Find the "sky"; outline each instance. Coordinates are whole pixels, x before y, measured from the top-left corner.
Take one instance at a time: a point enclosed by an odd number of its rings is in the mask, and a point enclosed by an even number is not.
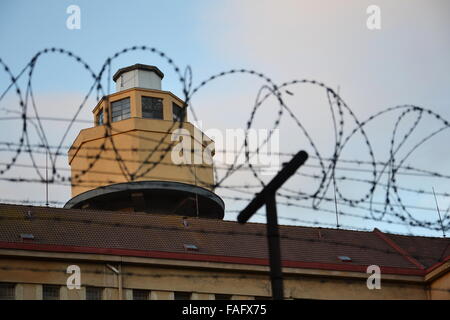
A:
[[[337,91],[359,119],[364,120],[378,112],[397,105],[412,104],[427,108],[450,120],[450,2],[446,0],[411,0],[283,1],[252,0],[242,1],[59,1],[55,0],[17,1],[3,0],[0,4],[0,57],[16,76],[39,50],[52,47],[63,48],[83,58],[95,72],[99,71],[106,59],[124,48],[139,45],[155,47],[164,52],[183,70],[189,65],[192,70],[194,87],[210,76],[226,70],[243,68],[263,73],[277,84],[297,79],[308,79],[320,81]],[[59,54],[51,53],[39,57],[32,79],[34,98],[41,117],[72,118],[93,82],[91,76],[75,61]],[[231,129],[245,128],[259,89],[265,82],[255,76],[235,75],[221,78],[203,87],[192,99],[192,105],[204,128]],[[308,131],[323,156],[332,156],[334,144],[333,127],[324,90],[312,85],[290,86],[283,98]],[[428,191],[424,195],[404,190],[400,192],[405,203],[412,207],[409,211],[415,218],[436,221],[435,200],[430,191],[435,188],[443,215],[450,204],[448,179],[404,175],[397,181],[403,188]],[[405,164],[450,175],[449,161],[448,132],[444,130],[412,153]],[[119,68],[137,63],[156,65],[165,73],[163,88],[182,97],[182,88],[172,68],[164,59],[146,52],[133,52],[121,56],[112,62],[112,73]],[[386,162],[395,121],[401,112],[390,112],[367,126],[367,132],[377,160]],[[307,209],[312,204],[311,200],[300,203],[307,208],[279,205],[280,223],[299,224],[316,221],[323,226],[334,225],[335,214]],[[20,107],[14,91],[10,90],[0,102],[0,133],[2,142],[19,142],[21,124],[20,120],[9,120]],[[313,155],[313,150],[295,122],[285,113],[280,124],[279,152],[293,153],[303,149]],[[45,201],[45,186],[40,183],[22,183],[0,180],[1,200]],[[341,225],[370,230],[376,227],[392,232],[439,236],[442,232],[341,215]],[[418,142],[442,125],[433,116],[424,115],[417,128],[398,153],[405,155]],[[279,108],[275,99],[269,98],[255,117],[255,128],[271,128]],[[370,160],[367,147],[362,137],[357,135],[348,144],[341,156],[346,159]],[[62,144],[69,146],[81,128],[90,127],[91,111],[98,100],[92,95],[78,117],[87,122],[77,122]],[[358,198],[368,192],[369,186],[357,182],[339,181],[344,196]],[[48,121],[43,124],[52,145],[60,142],[67,123]],[[296,176],[285,186],[305,192],[313,192],[317,186],[317,179]],[[366,23],[369,15],[366,10],[371,4],[380,7],[381,29],[369,30]],[[69,5],[80,7],[81,29],[69,30],[66,25]],[[50,200],[63,203],[70,199],[70,188],[50,185]],[[236,220],[236,212],[245,206],[246,202],[225,199],[227,211],[225,219]],[[246,183],[255,186],[257,182],[250,174],[237,172],[227,182],[231,185]],[[23,167],[15,167],[2,177],[38,177],[37,173]],[[407,114],[398,131],[399,140],[414,122],[415,114]],[[369,180],[371,172],[339,171],[337,175]],[[12,153],[0,148],[0,169],[12,158]],[[0,74],[0,89],[2,93],[9,85],[9,79],[3,70]],[[252,197],[246,189],[247,194],[218,190],[219,195]],[[342,205],[342,211],[363,215],[368,212]],[[347,114],[345,118],[346,134],[350,133],[355,124]],[[104,77],[102,84],[114,91],[113,81]],[[29,156],[21,154],[17,163],[30,164]],[[58,158],[58,166],[68,169],[67,159]],[[321,208],[334,211],[334,203],[321,203]],[[310,167],[301,172],[315,174],[321,172]],[[18,81],[23,89],[27,83],[26,75]],[[383,191],[375,195],[376,200],[383,201]],[[46,158],[37,156],[36,160],[43,166]],[[264,222],[261,214],[251,221]],[[38,143],[38,136],[34,133],[32,140]],[[319,164],[314,159],[310,159],[310,165]],[[345,163],[341,167],[356,167]]]

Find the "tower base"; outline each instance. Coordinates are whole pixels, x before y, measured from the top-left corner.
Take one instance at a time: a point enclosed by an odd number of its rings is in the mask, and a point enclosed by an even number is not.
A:
[[[65,204],[64,208],[108,210],[117,211],[131,211],[161,214],[170,214],[184,216],[196,216],[204,218],[223,219],[224,215],[224,203],[222,199],[214,193],[204,188],[184,183],[165,181],[138,181],[134,182],[122,183],[105,186],[79,194],[70,200]]]

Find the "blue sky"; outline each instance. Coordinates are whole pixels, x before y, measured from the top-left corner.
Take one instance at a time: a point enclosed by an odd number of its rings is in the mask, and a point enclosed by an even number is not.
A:
[[[153,46],[167,53],[182,68],[192,66],[194,80],[197,84],[209,75],[233,68],[247,68],[263,72],[278,83],[303,78],[320,80],[339,91],[361,120],[385,108],[408,103],[427,107],[450,120],[450,58],[450,2],[445,0],[353,1],[340,2],[334,1],[255,1],[55,1],[4,1],[0,5],[0,56],[15,73],[19,72],[37,51],[49,47],[61,47],[78,54],[97,72],[107,57],[124,48],[137,45]],[[42,56],[36,68],[33,84],[41,115],[67,116],[73,113],[92,82],[88,74],[77,64],[57,54]],[[247,76],[237,76],[217,81],[202,90],[193,100],[196,112],[206,128],[244,128],[261,81]],[[286,99],[308,128],[325,156],[331,151],[333,138],[324,93],[314,88],[302,87],[289,89],[296,94]],[[448,132],[443,133],[418,151],[409,163],[424,168],[450,174],[449,164]],[[136,63],[155,64],[165,73],[163,88],[181,95],[179,83],[167,64],[158,57],[147,53],[129,53],[113,62],[113,70]],[[386,116],[368,129],[378,160],[385,160],[395,117]],[[311,152],[294,124],[288,119],[282,121],[280,152],[294,152],[302,148]],[[21,199],[42,200],[42,185],[26,186],[17,192],[17,185],[0,181],[5,199]],[[406,178],[400,182],[405,186],[429,190],[434,186],[439,192],[449,192],[449,182]],[[283,207],[283,215],[333,224],[334,217],[322,217],[317,212]],[[381,8],[382,28],[376,32],[366,28],[366,7],[375,3]],[[67,7],[74,4],[81,8],[81,30],[66,29]],[[372,229],[375,225],[396,232],[409,232],[408,228],[351,220],[343,217],[345,224]],[[404,193],[404,199],[410,205],[434,207],[433,197]],[[257,127],[269,127],[277,111],[270,104],[257,117]],[[345,158],[366,158],[364,142],[356,140],[345,152]],[[425,117],[410,146],[438,125],[433,119]],[[0,131],[5,140],[16,140],[15,124],[3,122]],[[53,186],[52,198],[56,201],[67,201],[69,190]],[[49,122],[48,127],[52,139],[60,136],[63,128]],[[7,95],[0,107],[18,107],[13,95]],[[83,119],[91,119],[90,111],[96,103],[92,98],[81,115]],[[356,196],[360,190],[357,185],[345,186],[346,193]],[[449,197],[439,197],[440,205],[446,209],[450,204]],[[7,77],[0,73],[1,90],[9,84]],[[226,203],[230,209],[240,209],[244,203]],[[291,185],[306,184],[307,191],[312,181],[294,181]],[[66,145],[77,135],[77,126],[70,134]],[[422,230],[413,230],[417,233],[440,235]],[[7,159],[8,155],[4,152],[0,157]],[[20,159],[24,164],[28,161],[25,157]],[[236,181],[248,179],[237,176]],[[235,219],[230,213],[226,218]],[[426,214],[418,211],[419,216]]]
[[[206,47],[201,48],[201,25],[197,22],[203,18],[199,14],[198,6],[201,2],[173,1],[166,2],[134,1],[129,3],[122,1],[6,1],[2,3],[0,30],[0,34],[3,41],[2,49],[3,57],[10,65],[19,67],[37,51],[46,47],[62,47],[75,52],[81,56],[92,66],[99,68],[109,55],[126,47],[138,44],[145,44],[155,46],[169,53],[177,61],[204,61],[209,52]],[[81,10],[81,30],[70,30],[66,28],[66,20],[68,16],[65,9],[72,4],[78,5]],[[53,90],[58,83],[44,78],[41,84],[44,89]],[[51,62],[52,71],[67,67],[66,61]],[[77,77],[72,77],[73,81],[68,80],[71,88],[80,90],[84,88],[76,85]],[[62,90],[67,89],[67,83],[60,84]]]

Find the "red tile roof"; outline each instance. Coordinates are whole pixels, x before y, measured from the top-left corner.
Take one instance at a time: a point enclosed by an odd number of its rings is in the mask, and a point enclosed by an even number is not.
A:
[[[267,248],[264,224],[255,223],[239,224],[235,222],[209,219],[188,218],[189,226],[184,227],[182,217],[169,215],[53,208],[0,204],[0,248],[11,248],[53,251],[86,252],[211,261],[258,264],[267,265]],[[318,268],[343,270],[366,271],[363,267],[374,264],[391,273],[423,274],[425,270],[449,258],[450,254],[450,239],[440,238],[405,236],[383,233],[376,229],[372,232],[330,229],[296,226],[280,226],[283,266]],[[186,251],[184,244],[195,244],[199,251]],[[22,240],[20,234],[34,234],[34,240]],[[337,256],[349,256],[352,262],[342,262]]]

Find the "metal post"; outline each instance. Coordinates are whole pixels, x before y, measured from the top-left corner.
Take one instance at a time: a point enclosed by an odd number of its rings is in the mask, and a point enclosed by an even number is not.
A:
[[[273,299],[283,299],[283,283],[281,263],[280,240],[278,227],[276,203],[276,193],[279,188],[296,172],[298,168],[304,164],[308,157],[306,152],[300,150],[282,169],[246,207],[240,213],[237,219],[239,223],[244,223],[248,221],[252,215],[264,205],[266,205],[266,211],[267,225],[266,223],[268,244],[270,268],[270,275],[272,287],[272,295]]]
[[[46,150],[46,204],[47,208],[49,206],[49,202],[48,187],[48,150]]]
[[[270,270],[270,274],[272,290],[272,296],[274,300],[282,300],[284,296],[283,281],[281,261],[280,239],[279,234],[277,216],[276,199],[276,195],[272,194],[266,198],[266,211],[267,225],[266,223],[269,255]]]

